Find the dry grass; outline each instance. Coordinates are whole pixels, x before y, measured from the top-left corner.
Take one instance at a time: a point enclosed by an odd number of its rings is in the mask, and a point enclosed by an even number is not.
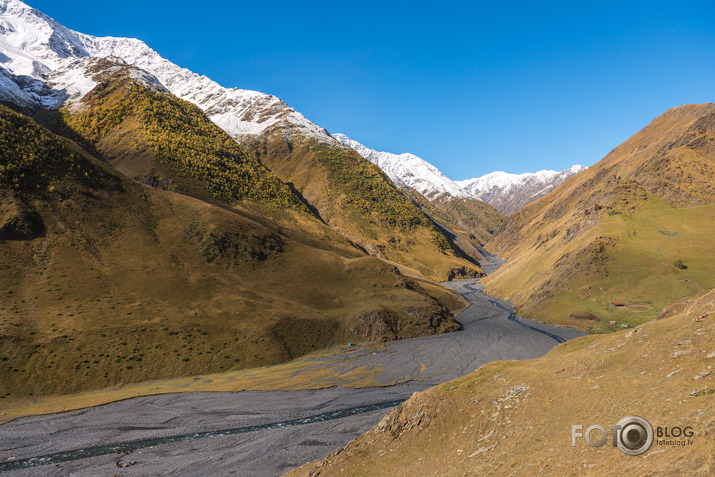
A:
[[[715,291],[711,290],[672,308],[670,317],[606,336],[591,335],[560,345],[543,358],[521,362],[505,361],[492,363],[467,376],[417,394],[387,416],[372,430],[320,462],[308,464],[288,475],[334,476],[388,475],[392,476],[431,475],[555,475],[711,475],[715,469],[712,440],[715,424],[712,408],[714,387],[712,369],[715,359]],[[571,425],[611,425],[627,415],[642,415],[654,426],[693,426],[692,445],[681,447],[655,445],[641,457],[627,456],[609,444],[599,448],[588,447],[583,438],[571,447]],[[707,312],[709,317],[700,322],[694,320]]]
[[[107,164],[86,158],[112,180],[113,188],[82,185],[67,177],[53,177],[55,188],[29,195],[22,200],[42,219],[44,232],[31,240],[0,240],[0,409],[28,404],[42,396],[71,394],[133,383],[259,367],[285,362],[321,349],[363,339],[361,325],[353,316],[371,310],[394,314],[407,325],[401,338],[441,331],[404,311],[406,306],[429,310],[445,310],[437,299],[451,296],[441,289],[433,299],[429,291],[401,275],[394,266],[360,252],[335,232],[308,214],[245,201],[230,209],[168,191],[152,189],[116,175]],[[1,210],[11,209],[15,199],[3,192]],[[450,317],[442,325],[457,326]],[[448,298],[450,308],[459,299]]]
[[[372,378],[374,371],[358,368],[342,373],[337,373],[342,362],[331,359],[333,355],[346,350],[345,346],[340,346],[315,352],[290,362],[271,366],[215,373],[114,386],[99,390],[63,395],[40,396],[30,400],[3,403],[0,407],[0,424],[22,416],[61,412],[95,406],[146,395],[186,392],[197,392],[220,391],[235,392],[251,390],[271,391],[282,390],[319,389],[338,385],[355,388],[381,385]]]
[[[613,331],[610,321],[633,326],[655,318],[663,307],[672,301],[715,286],[715,256],[711,238],[715,232],[715,189],[715,157],[709,145],[715,137],[715,105],[686,105],[670,110],[609,154],[600,162],[570,179],[548,195],[510,217],[509,225],[487,247],[510,261],[485,281],[487,291],[511,301],[524,316],[551,323],[581,327],[592,332]],[[601,318],[599,323],[571,320],[567,315],[578,312],[595,314]],[[613,307],[614,300],[638,307]],[[676,265],[682,261],[687,268]]]
[[[431,280],[446,281],[452,269],[464,268],[473,272],[476,276],[482,273],[478,266],[463,257],[422,212],[375,166],[348,147],[335,147],[298,139],[292,142],[284,137],[282,133],[277,133],[246,144],[272,172],[285,182],[291,184],[325,222],[372,255],[392,261],[416,270],[421,275]]]

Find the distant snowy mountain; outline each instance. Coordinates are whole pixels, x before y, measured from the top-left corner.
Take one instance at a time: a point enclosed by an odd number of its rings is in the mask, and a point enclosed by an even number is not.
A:
[[[378,166],[399,186],[406,185],[415,189],[428,199],[433,200],[446,194],[453,197],[463,198],[470,197],[469,193],[447,177],[437,168],[420,158],[410,153],[396,154],[385,152],[380,152],[370,149],[356,141],[349,139],[346,135],[338,133],[332,136],[342,143],[354,149],[362,156]]]
[[[505,214],[510,214],[547,194],[567,179],[586,168],[580,165],[575,165],[561,172],[548,170],[539,171],[535,173],[511,174],[500,171],[493,172],[481,177],[455,182],[467,191],[474,197],[492,205]]]
[[[112,73],[97,62],[104,57],[112,61],[112,68],[121,68],[124,63],[136,68],[132,73],[140,81],[152,87],[166,89],[175,95],[199,106],[211,120],[239,142],[264,134],[279,134],[287,139],[302,140],[306,138],[337,146],[339,142],[347,145],[378,166],[398,185],[412,187],[430,200],[449,198],[475,198],[483,200],[508,213],[543,195],[578,170],[579,165],[562,172],[544,171],[534,174],[513,175],[497,172],[484,177],[458,183],[449,179],[434,166],[412,154],[394,154],[372,150],[342,134],[331,135],[323,128],[313,123],[275,96],[254,91],[223,87],[206,77],[182,68],[163,58],[139,39],[89,36],[69,29],[19,0],[0,0],[0,102],[8,102],[27,109],[70,107],[101,82],[104,75]]]
[[[375,151],[354,140],[349,139],[345,134],[332,134],[340,142],[351,147],[368,160],[377,165],[399,186],[406,185],[415,189],[428,199],[433,200],[446,197],[465,198],[471,197],[488,203],[504,213],[509,214],[545,195],[565,180],[585,168],[578,164],[562,172],[550,171],[542,171],[517,175],[498,171],[478,178],[462,181],[452,181],[434,166],[413,154],[406,153],[397,155],[392,153]]]
[[[59,100],[64,105],[79,99],[78,95],[93,81],[78,72],[73,79],[71,72],[66,81],[51,84],[52,74],[83,57],[116,57],[153,75],[172,93],[201,107],[213,121],[238,141],[250,136],[277,131],[286,136],[298,135],[332,143],[333,139],[324,129],[314,124],[275,96],[247,90],[225,88],[207,78],[180,67],[163,58],[140,40],[128,38],[96,37],[76,32],[63,26],[47,16],[18,0],[0,0],[0,98],[28,108],[39,107],[56,107]]]

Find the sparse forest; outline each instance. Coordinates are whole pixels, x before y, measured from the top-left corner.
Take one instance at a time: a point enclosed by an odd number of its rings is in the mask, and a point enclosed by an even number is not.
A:
[[[279,206],[299,209],[307,212],[307,208],[286,186],[252,156],[248,154],[229,136],[209,120],[198,107],[165,93],[148,88],[127,77],[120,80],[114,79],[97,86],[89,96],[89,108],[75,114],[65,111],[65,121],[88,142],[96,143],[106,136],[112,129],[131,116],[136,117],[144,129],[146,138],[153,147],[156,158],[176,174],[203,182],[212,196],[223,201],[230,202],[246,199],[272,203]]]

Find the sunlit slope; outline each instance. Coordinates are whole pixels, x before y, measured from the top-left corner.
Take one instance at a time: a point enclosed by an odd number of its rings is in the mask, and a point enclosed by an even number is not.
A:
[[[431,217],[442,226],[446,226],[453,230],[471,234],[471,239],[474,245],[482,245],[487,242],[504,227],[507,217],[489,204],[473,198],[455,198],[444,195],[432,200],[427,199],[414,189],[407,189],[405,193],[424,213]]]
[[[240,210],[221,207],[188,196],[153,188],[131,181],[66,140],[58,138],[29,119],[3,108],[0,113],[0,394],[9,401],[25,401],[33,395],[61,394],[159,378],[185,376],[282,362],[320,348],[349,341],[394,339],[454,330],[458,326],[444,307],[418,284],[400,275],[395,267],[347,246],[324,244],[304,231],[321,223],[298,208],[282,208],[267,201],[242,200]],[[284,214],[282,222],[271,222],[270,217]]]
[[[245,199],[268,203],[285,208],[307,209],[292,191],[208,118],[198,107],[177,98],[154,84],[139,80],[141,71],[123,64],[104,59],[97,61],[93,68],[98,71],[102,81],[77,103],[63,112],[62,119],[66,124],[57,131],[63,133],[69,131],[91,145],[119,171],[132,178],[155,187],[182,192],[203,199],[219,200],[229,204]]]
[[[353,151],[297,136],[286,140],[278,130],[264,137],[265,142],[249,153],[244,145],[239,146],[231,137],[210,121],[200,109],[163,91],[136,83],[131,66],[110,74],[82,100],[81,106],[65,112],[64,122],[85,141],[90,143],[122,173],[153,186],[181,192],[205,200],[233,203],[245,199],[266,202],[285,208],[303,209],[315,215],[371,255],[388,259],[415,269],[430,279],[446,279],[452,270],[470,269],[472,275],[481,273],[478,267],[459,257],[459,253],[431,221],[401,193],[379,169]]]
[[[485,280],[487,291],[514,302],[519,312],[534,319],[598,330],[614,329],[624,323],[632,325],[654,318],[669,302],[715,285],[715,250],[711,244],[715,228],[715,104],[681,106],[671,109],[613,151],[600,162],[568,180],[548,195],[513,215],[505,228],[487,247],[509,261],[499,271]],[[600,321],[568,318],[574,314],[594,314]],[[617,320],[617,325],[608,325],[609,320]],[[614,301],[626,306],[613,306]]]
[[[370,254],[396,262],[416,270],[426,277],[440,281],[452,277],[464,277],[482,275],[477,265],[461,257],[461,253],[418,207],[413,204],[402,192],[379,168],[346,146],[331,145],[308,139],[286,138],[278,130],[252,141],[244,142],[273,173],[294,188],[318,216],[332,227],[339,231]]]
[[[484,264],[484,244],[505,225],[506,217],[491,206],[475,199],[442,197],[435,200],[429,200],[414,189],[404,189],[403,191],[411,201],[439,227],[442,232],[454,245],[457,252],[466,259],[475,263]],[[480,273],[474,273],[475,278],[483,275]]]
[[[288,474],[317,476],[362,475],[407,476],[424,475],[456,476],[471,475],[555,476],[574,475],[598,476],[603,475],[711,475],[715,469],[715,458],[712,451],[715,422],[712,407],[714,389],[712,367],[715,360],[715,291],[699,294],[671,309],[668,317],[610,335],[590,335],[560,345],[544,357],[529,361],[503,361],[491,363],[464,377],[415,395],[388,415],[373,429],[320,462],[308,464]],[[612,435],[609,431],[607,444],[599,448],[589,447],[582,437],[571,446],[571,425],[582,425],[582,431],[592,425],[610,426],[629,415],[643,416],[653,427],[684,428],[690,426],[693,432],[688,446],[668,446],[655,444],[642,456],[629,456],[612,446]],[[704,314],[709,316],[703,321],[695,321]]]

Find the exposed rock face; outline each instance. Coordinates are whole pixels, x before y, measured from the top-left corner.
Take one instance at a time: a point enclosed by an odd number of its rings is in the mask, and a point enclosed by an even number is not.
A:
[[[425,307],[407,306],[403,307],[404,315],[400,316],[389,310],[371,310],[360,313],[352,318],[358,323],[351,331],[361,337],[371,341],[388,341],[415,337],[435,333],[442,333],[455,331],[459,329],[459,325],[442,306],[433,305]]]
[[[209,263],[216,261],[228,264],[232,263],[236,265],[264,261],[283,252],[284,239],[275,234],[257,234],[249,229],[242,229],[235,227],[231,229],[220,229],[193,221],[185,230],[185,235],[188,240],[197,244],[202,258]]]
[[[476,270],[465,267],[458,267],[450,270],[448,274],[448,281],[459,279],[479,278],[485,275],[484,272],[480,273]]]
[[[386,341],[395,340],[400,329],[398,316],[388,310],[379,310],[381,311],[370,310],[359,314],[353,317],[358,322],[358,326],[352,329],[355,334],[370,341]]]

